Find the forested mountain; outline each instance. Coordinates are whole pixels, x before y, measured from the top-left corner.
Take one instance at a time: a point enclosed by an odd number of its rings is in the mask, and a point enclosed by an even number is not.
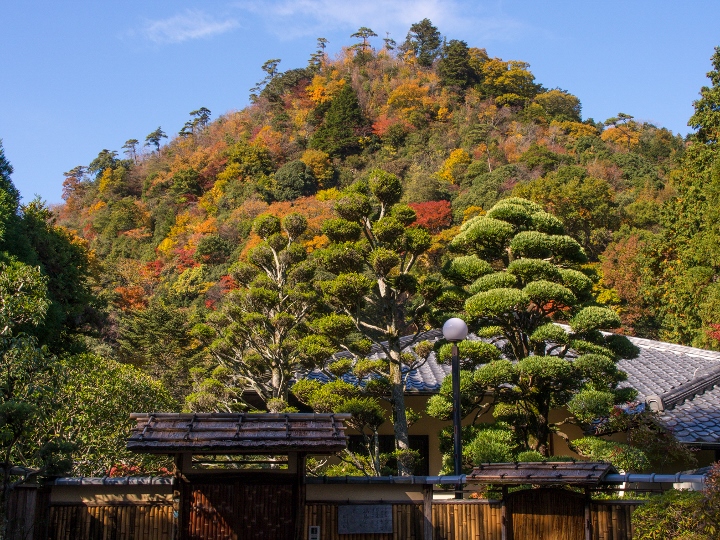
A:
[[[320,38],[306,66],[281,71],[278,58],[261,66],[266,76],[252,91],[250,106],[215,118],[205,106],[191,112],[188,122],[170,137],[161,126],[143,139],[129,138],[120,151],[102,149],[95,160],[65,173],[63,203],[50,214],[38,202],[2,215],[21,216],[25,233],[0,238],[30,238],[38,247],[24,262],[41,265],[48,276],[72,268],[81,273],[48,281],[48,295],[56,312],[43,335],[57,343],[81,330],[92,336],[81,340],[85,349],[139,369],[165,385],[175,400],[193,410],[228,410],[260,406],[279,411],[288,406],[288,372],[313,366],[315,360],[338,346],[359,355],[376,336],[433,327],[441,316],[462,309],[465,291],[434,275],[451,258],[448,246],[462,225],[510,196],[537,202],[584,251],[582,271],[593,283],[589,302],[614,308],[626,333],[716,348],[720,332],[716,319],[718,263],[716,253],[718,85],[720,52],[713,57],[712,87],[704,88],[690,124],[699,131],[687,139],[623,113],[608,119],[583,118],[580,98],[555,86],[563,81],[536,81],[527,62],[495,58],[484,49],[444,36],[426,19],[412,26],[402,46],[363,27],[350,37],[357,40],[332,59],[326,53],[327,40]],[[348,302],[372,290],[380,292],[373,309],[357,304],[355,313],[380,317],[393,309],[418,316],[399,324],[397,317],[366,335],[371,322],[352,316]],[[271,321],[275,337],[264,353],[259,346],[250,352],[231,338],[243,327],[265,331],[259,321]],[[242,388],[254,387],[263,403],[243,403]],[[70,264],[45,252],[74,254],[77,248],[83,262]],[[18,206],[11,183],[0,203]],[[333,332],[343,327],[353,343],[334,340]],[[351,323],[329,318],[332,311],[347,311]],[[392,299],[384,293],[387,285],[398,293]],[[366,373],[387,368],[367,365]],[[62,240],[69,250],[52,248]],[[292,312],[291,322],[277,317]]]
[[[429,226],[436,243],[426,256],[429,265],[442,259],[442,246],[453,235],[448,230],[512,194],[529,197],[562,219],[594,261],[598,261],[618,230],[635,228],[652,233],[659,230],[660,207],[674,193],[668,177],[685,151],[686,142],[665,129],[637,121],[627,113],[602,121],[582,118],[580,98],[558,88],[549,89],[537,82],[526,62],[491,57],[485,50],[442,36],[428,20],[413,26],[405,43],[398,47],[389,39],[377,50],[373,31],[364,27],[353,36],[358,40],[333,59],[325,54],[326,41],[321,38],[306,67],[281,71],[280,60],[270,60],[262,67],[267,76],[253,89],[252,106],[212,119],[206,107],[192,112],[187,123],[162,146],[166,134],[160,128],[143,139],[129,139],[123,148],[124,156],[104,148],[93,162],[66,173],[64,205],[56,209],[59,222],[85,239],[103,267],[101,288],[110,308],[103,339],[122,361],[132,363],[165,380],[181,396],[191,390],[190,368],[202,360],[202,343],[189,330],[204,318],[235,285],[230,270],[260,239],[250,231],[253,218],[267,212],[281,217],[293,211],[309,218],[304,240],[309,249],[324,247],[329,240],[320,231],[338,191],[377,167],[401,177],[404,189],[403,201],[415,207],[419,224]],[[596,283],[604,301],[615,302],[625,317],[628,331],[656,335],[659,325],[652,316],[638,315],[632,300]],[[615,266],[606,263],[605,272],[614,276]]]

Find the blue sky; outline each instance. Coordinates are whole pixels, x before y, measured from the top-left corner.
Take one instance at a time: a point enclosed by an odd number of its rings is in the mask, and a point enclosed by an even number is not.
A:
[[[549,88],[560,87],[580,97],[584,116],[602,120],[623,112],[683,134],[700,87],[706,84],[713,47],[720,45],[720,3],[716,0],[671,1],[661,0],[466,0],[404,0],[386,1],[304,0],[240,1],[132,0],[5,0],[0,6],[0,74],[0,133],[6,156],[16,169],[12,178],[27,203],[36,194],[49,203],[61,203],[62,172],[87,164],[104,148],[120,151],[126,139],[140,140],[160,125],[170,136],[183,127],[191,111],[203,106],[210,109],[214,117],[247,106],[249,90],[264,74],[259,67],[268,59],[281,58],[280,70],[305,66],[318,37],[327,37],[331,56],[354,41],[348,36],[364,25],[401,43],[412,23],[428,17],[448,39],[464,39],[469,46],[484,47],[491,56],[529,62],[538,82]]]

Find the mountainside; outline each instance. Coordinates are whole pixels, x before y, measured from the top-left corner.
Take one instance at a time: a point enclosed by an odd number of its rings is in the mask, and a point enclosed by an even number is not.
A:
[[[250,107],[212,119],[206,107],[195,110],[177,135],[168,138],[160,127],[143,141],[128,139],[122,159],[116,151],[102,150],[93,162],[66,173],[63,205],[55,209],[59,223],[83,237],[103,266],[99,284],[110,310],[102,335],[118,359],[135,364],[166,382],[178,398],[193,390],[192,366],[203,366],[202,341],[190,330],[210,313],[227,292],[237,286],[228,270],[261,241],[251,230],[253,219],[266,212],[280,217],[299,211],[309,220],[302,242],[310,250],[329,245],[321,230],[340,191],[376,168],[395,174],[403,181],[404,201],[416,210],[418,223],[429,228],[435,242],[418,269],[439,264],[457,226],[512,194],[532,199],[563,220],[569,233],[584,247],[592,263],[599,260],[619,230],[639,230],[651,235],[659,231],[662,204],[675,193],[668,179],[686,151],[686,142],[666,129],[638,121],[626,113],[603,121],[582,118],[580,98],[558,88],[548,89],[536,81],[526,62],[491,57],[486,51],[457,40],[444,40],[428,20],[413,26],[406,42],[398,48],[390,39],[380,51],[371,47],[372,30],[363,27],[353,36],[359,40],[334,58],[327,58],[321,38],[306,67],[279,71],[279,60],[270,60],[262,67],[267,76],[254,90]],[[603,285],[598,272],[615,273],[618,265],[590,265],[587,272],[596,278],[596,296],[619,307],[628,331],[657,336],[657,324],[644,313],[634,318],[626,297]]]

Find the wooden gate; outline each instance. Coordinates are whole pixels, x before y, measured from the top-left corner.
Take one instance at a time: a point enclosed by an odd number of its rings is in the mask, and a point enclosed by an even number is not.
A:
[[[183,509],[182,522],[183,540],[250,540],[254,539],[273,540],[292,540],[295,535],[295,525],[297,509],[298,485],[283,483],[260,483],[237,479],[206,478],[202,481],[191,481],[183,485]]]
[[[585,540],[585,512],[586,504],[584,495],[579,493],[561,489],[550,488],[518,491],[510,494],[506,497],[507,515],[510,522],[508,526],[509,540]]]

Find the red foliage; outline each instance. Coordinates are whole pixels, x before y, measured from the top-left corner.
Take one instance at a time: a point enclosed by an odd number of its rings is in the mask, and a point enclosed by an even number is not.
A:
[[[107,476],[113,478],[120,477],[144,475],[152,474],[154,476],[168,476],[173,473],[165,467],[161,467],[156,470],[149,470],[141,466],[122,463],[115,463],[107,472]]]
[[[720,324],[718,323],[710,323],[710,328],[711,326],[712,330],[708,330],[707,333],[708,337],[720,341]]]
[[[163,262],[158,259],[154,261],[148,262],[145,266],[145,272],[147,272],[147,275],[155,279],[159,279],[164,265]]]
[[[223,275],[219,281],[219,285],[223,294],[231,290],[237,289],[239,286],[237,282],[229,275]]]
[[[385,115],[381,115],[372,125],[372,132],[379,137],[383,137],[387,132],[389,128],[397,122],[396,120],[389,118]]]
[[[436,234],[442,230],[450,226],[452,219],[452,210],[449,201],[432,201],[420,203],[411,203],[409,206],[414,209],[417,215],[416,221],[413,225],[422,226],[428,229],[432,234]]]
[[[179,248],[174,251],[177,257],[177,270],[179,274],[190,268],[194,268],[200,264],[194,259],[195,252],[195,248]]]

